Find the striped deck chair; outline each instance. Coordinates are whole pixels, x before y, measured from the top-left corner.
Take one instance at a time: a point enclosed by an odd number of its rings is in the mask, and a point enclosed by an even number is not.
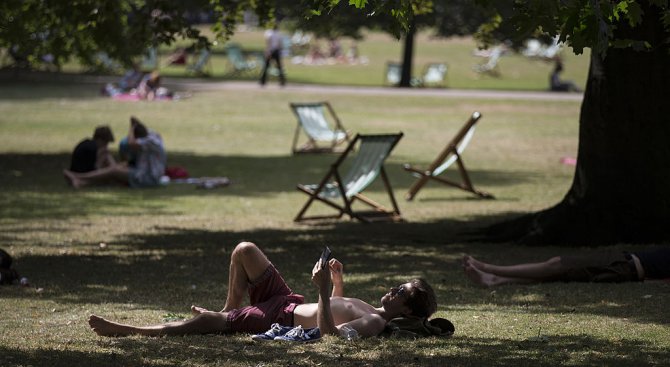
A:
[[[239,76],[247,74],[252,74],[258,72],[263,65],[262,62],[262,57],[260,57],[255,54],[245,54],[239,44],[231,43],[225,47],[226,54],[230,68],[227,72],[226,76]]]
[[[395,62],[387,62],[386,66],[385,75],[385,85],[396,86],[400,83],[401,79],[402,71],[402,64]]]
[[[291,103],[289,104],[298,121],[292,145],[292,154],[305,153],[322,153],[335,152],[338,146],[346,141],[350,141],[350,134],[345,130],[331,105],[327,102],[318,102],[314,103]],[[301,130],[305,132],[308,141],[300,147],[298,147],[298,142]],[[325,108],[330,114],[330,119],[326,118]]]
[[[352,219],[356,219],[363,222],[386,221],[401,221],[400,212],[389,181],[383,166],[386,159],[403,135],[401,132],[397,134],[373,135],[363,135],[357,134],[351,143],[331,167],[326,175],[319,184],[307,185],[298,184],[297,189],[309,195],[309,199],[294,219],[297,222],[306,220],[339,218],[346,214]],[[388,209],[362,194],[362,193],[380,174],[393,208]],[[314,201],[319,201],[338,211],[336,215],[312,216],[308,217],[304,215]],[[372,210],[354,210],[352,207],[356,200],[368,206]],[[355,157],[347,159],[353,153],[354,147],[360,141]],[[345,161],[348,168],[347,172],[342,172]]]
[[[446,63],[430,63],[425,66],[422,76],[419,80],[419,86],[424,87],[434,86],[435,87],[444,87],[445,85],[447,71],[448,69]]]
[[[211,75],[212,70],[211,61],[211,51],[205,48],[202,48],[199,53],[196,60],[191,64],[186,67],[187,72],[190,72],[199,75],[203,76],[207,76]]]
[[[491,194],[475,189],[472,184],[466,169],[461,155],[473,136],[477,122],[481,117],[480,112],[474,112],[469,119],[434,161],[424,170],[418,169],[408,164],[404,164],[404,169],[418,178],[410,188],[406,196],[406,200],[412,200],[418,192],[428,181],[432,179],[447,185],[455,187],[475,194],[482,198],[495,198]],[[462,182],[453,181],[440,176],[455,162],[457,163]]]

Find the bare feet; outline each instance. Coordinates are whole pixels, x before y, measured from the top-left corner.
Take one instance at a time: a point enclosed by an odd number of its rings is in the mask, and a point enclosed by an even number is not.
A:
[[[204,313],[210,311],[206,309],[205,308],[193,305],[191,307],[191,311],[194,316]]]
[[[465,267],[468,265],[472,266],[480,270],[486,270],[486,264],[480,261],[469,255],[465,255],[463,258],[463,266]]]
[[[126,336],[132,334],[132,329],[128,326],[109,321],[103,318],[99,317],[95,315],[91,315],[88,321],[90,326],[97,335],[102,336]]]
[[[473,266],[469,263],[464,265],[464,270],[467,277],[476,284],[481,286],[488,287],[492,287],[500,284],[499,277],[493,274],[487,273]]]
[[[81,187],[82,183],[76,176],[74,172],[64,169],[63,174],[66,180],[73,188],[78,189]]]

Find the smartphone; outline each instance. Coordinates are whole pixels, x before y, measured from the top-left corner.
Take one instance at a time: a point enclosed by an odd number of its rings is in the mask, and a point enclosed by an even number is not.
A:
[[[330,260],[332,254],[330,248],[327,246],[325,246],[320,258],[321,261],[324,266],[327,265],[329,260]]]

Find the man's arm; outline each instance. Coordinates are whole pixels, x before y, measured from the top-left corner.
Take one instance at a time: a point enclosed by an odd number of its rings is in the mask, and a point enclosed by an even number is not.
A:
[[[371,313],[372,314],[367,314],[359,318],[337,326],[340,335],[344,337],[350,337],[348,334],[351,329],[355,330],[358,337],[370,337],[379,335],[384,329],[387,323],[383,317],[377,314]]]
[[[312,272],[312,281],[316,284],[319,289],[319,295],[317,313],[317,323],[322,335],[330,334],[331,335],[339,335],[339,332],[334,322],[330,305],[330,296],[328,293],[330,286],[330,272],[328,264],[322,264],[320,259],[315,265]]]

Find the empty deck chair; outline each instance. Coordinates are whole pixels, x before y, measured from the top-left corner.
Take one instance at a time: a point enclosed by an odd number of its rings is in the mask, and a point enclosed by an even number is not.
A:
[[[385,74],[385,85],[397,86],[401,82],[402,64],[395,62],[387,62]]]
[[[425,66],[422,76],[418,81],[419,86],[426,87],[442,87],[446,86],[447,65],[443,63],[430,63]]]
[[[211,63],[211,53],[209,49],[203,48],[199,53],[197,58],[194,63],[191,64],[186,67],[187,71],[195,74],[203,76],[207,76],[211,75],[212,70]]]
[[[293,154],[304,153],[317,153],[334,152],[339,145],[350,140],[349,133],[345,130],[331,105],[327,102],[318,102],[314,103],[290,103],[290,106],[298,121],[293,141],[292,148]],[[301,130],[305,132],[308,141],[300,147],[297,146]],[[326,107],[330,115],[330,120],[326,116]]]
[[[232,43],[225,47],[228,61],[230,68],[226,74],[230,76],[236,76],[253,73],[260,69],[262,66],[262,57],[255,54],[245,54],[242,49],[238,44]]]
[[[331,167],[320,183],[311,185],[298,184],[297,189],[309,195],[309,199],[294,219],[297,222],[307,220],[320,219],[339,218],[346,214],[352,219],[356,219],[363,222],[384,221],[401,221],[401,216],[392,189],[384,168],[384,162],[403,135],[402,133],[385,135],[362,135],[358,134]],[[392,205],[392,209],[388,209],[362,194],[362,193],[380,174]],[[336,210],[337,214],[306,217],[305,214],[314,201],[319,201]],[[371,209],[369,210],[354,210],[352,206],[357,200]],[[356,153],[353,152],[355,145],[360,142]],[[345,163],[349,168],[345,172],[342,168]],[[348,157],[354,153],[356,157]]]
[[[505,45],[497,45],[488,52],[487,61],[481,64],[477,64],[473,66],[473,70],[479,73],[483,73],[491,75],[496,77],[500,76],[500,71],[498,65],[500,58],[505,54],[507,50]]]
[[[483,198],[495,198],[491,194],[475,189],[472,184],[462,159],[461,155],[473,136],[477,122],[481,117],[480,112],[474,112],[470,118],[453,138],[446,147],[430,165],[427,169],[423,170],[415,168],[409,164],[404,164],[404,169],[418,178],[410,188],[406,196],[406,200],[412,200],[421,188],[431,179],[475,194]],[[457,182],[440,176],[455,162],[457,163],[462,182]]]

